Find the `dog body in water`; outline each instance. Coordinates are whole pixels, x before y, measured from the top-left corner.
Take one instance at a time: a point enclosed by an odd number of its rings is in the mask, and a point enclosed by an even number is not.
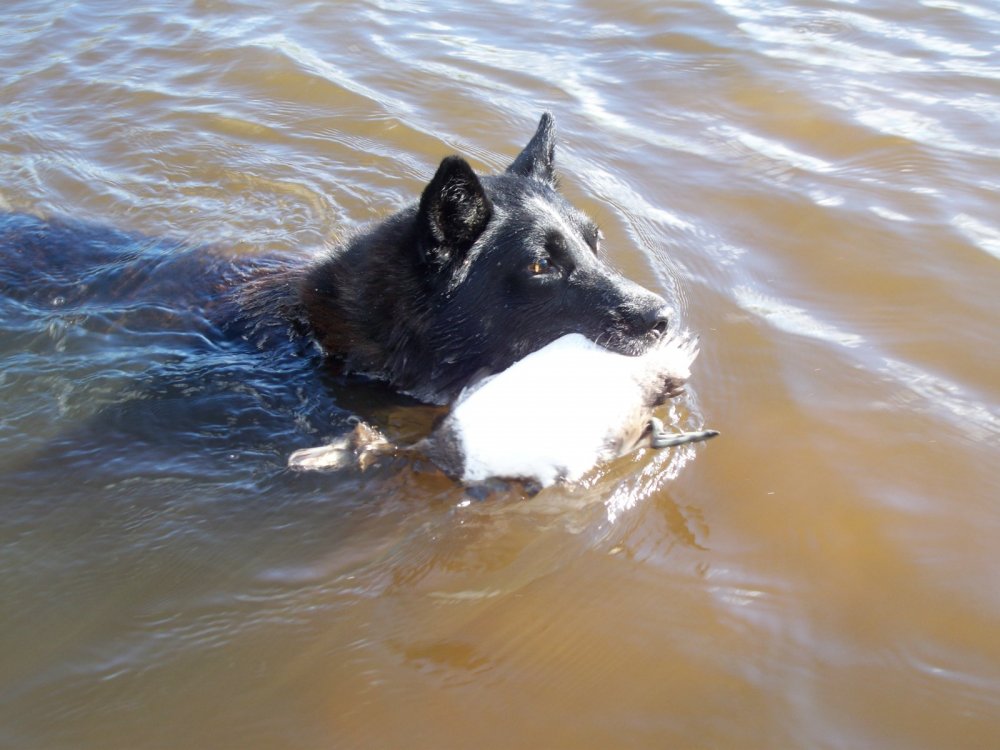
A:
[[[0,276],[6,281],[0,299],[15,318],[26,311],[72,322],[72,332],[99,332],[105,339],[87,338],[89,347],[102,340],[116,356],[149,359],[153,393],[176,386],[182,402],[199,412],[196,421],[210,419],[191,394],[206,392],[205,404],[222,402],[208,386],[206,358],[220,354],[228,367],[231,353],[249,346],[254,355],[265,352],[269,369],[249,368],[234,380],[241,384],[263,373],[278,382],[247,390],[264,399],[296,398],[286,373],[296,371],[302,394],[328,387],[327,368],[313,367],[323,355],[343,364],[343,372],[375,377],[396,390],[433,404],[452,404],[465,392],[464,405],[423,449],[459,478],[467,474],[454,468],[481,450],[468,442],[477,423],[458,415],[476,414],[476,384],[483,383],[482,394],[492,393],[508,379],[484,382],[565,336],[575,333],[617,357],[641,357],[670,338],[669,308],[661,297],[624,278],[603,261],[597,225],[560,196],[556,186],[554,121],[546,113],[526,147],[501,174],[479,177],[459,156],[445,158],[414,204],[363,230],[338,247],[309,262],[300,255],[243,257],[185,242],[149,238],[75,220],[0,213]],[[524,430],[556,430],[573,422],[569,409],[522,412]],[[564,370],[564,383],[541,376],[519,403],[541,405],[575,376]],[[325,402],[320,429],[344,429],[348,413],[334,400]],[[578,392],[582,412],[607,396],[597,382]],[[173,349],[147,348],[151,331],[169,336]],[[167,428],[148,440],[170,444],[178,439]],[[228,395],[233,379],[221,372],[219,390]],[[95,441],[104,445],[115,430],[99,429]],[[117,423],[141,427],[150,420],[116,418]],[[553,476],[577,476],[568,464],[556,469]],[[451,455],[442,447],[451,439],[463,453]],[[357,445],[370,447],[379,442],[375,432]],[[127,408],[105,408],[108,420]],[[191,361],[191,369],[172,367],[175,361]],[[551,414],[554,426],[542,422],[541,414]],[[145,399],[125,399],[130,405],[147,403]],[[289,427],[292,441],[304,437]],[[135,355],[123,351],[137,344]]]

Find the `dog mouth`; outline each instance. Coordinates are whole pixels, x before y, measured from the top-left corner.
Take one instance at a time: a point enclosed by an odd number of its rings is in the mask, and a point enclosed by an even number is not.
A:
[[[668,330],[666,325],[656,327],[638,335],[634,329],[617,321],[613,321],[611,325],[595,330],[584,327],[570,327],[558,329],[542,339],[545,343],[540,346],[537,338],[527,338],[519,339],[511,351],[511,362],[519,360],[548,343],[570,333],[578,333],[599,346],[611,352],[631,357],[641,357],[662,346],[669,346],[671,341],[676,338],[674,331]],[[497,372],[506,368],[511,363],[505,363],[499,367],[494,366],[490,371]],[[663,398],[670,398],[676,394],[671,393]]]
[[[665,326],[653,329],[640,336],[616,327],[606,331],[594,339],[595,343],[610,351],[633,357],[643,355],[669,339],[670,335]]]
[[[599,335],[591,339],[610,351],[630,356],[639,356],[671,339],[675,332],[671,322],[674,316],[674,310],[658,298],[648,299],[639,299],[612,308],[602,322]]]

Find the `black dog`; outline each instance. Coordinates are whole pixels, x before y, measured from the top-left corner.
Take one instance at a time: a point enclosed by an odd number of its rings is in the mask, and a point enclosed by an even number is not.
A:
[[[317,341],[325,354],[342,362],[346,371],[371,375],[416,398],[436,404],[451,403],[467,385],[505,368],[567,333],[578,333],[613,351],[637,356],[667,331],[669,309],[663,299],[619,275],[600,258],[598,226],[557,193],[554,169],[554,122],[545,113],[532,140],[504,173],[480,178],[462,157],[445,157],[417,203],[356,235],[353,239],[311,265],[289,258],[232,259],[217,250],[146,240],[101,227],[11,214],[0,223],[0,277],[11,279],[3,292],[19,299],[62,300],[64,309],[87,300],[160,302],[147,319],[164,310],[162,326],[173,327],[181,310],[200,310],[224,336],[249,339],[260,349],[277,353],[291,338],[302,343]],[[52,284],[54,270],[67,284]]]
[[[546,112],[529,144],[503,174],[479,178],[465,160],[455,155],[444,159],[418,202],[358,236],[317,264],[282,280],[302,318],[327,355],[341,358],[349,370],[376,375],[400,390],[430,403],[449,403],[470,383],[498,371],[567,333],[577,332],[613,351],[638,355],[667,330],[669,309],[662,298],[623,278],[600,259],[598,226],[557,193],[554,169],[554,121]]]
[[[55,353],[74,376],[89,379],[108,370],[109,382],[121,382],[122,394],[101,391],[98,416],[63,439],[68,457],[91,455],[78,446],[93,444],[95,457],[111,455],[119,432],[125,470],[130,472],[145,445],[152,465],[206,453],[201,437],[184,448],[178,437],[218,433],[218,454],[226,460],[235,444],[274,444],[278,450],[297,446],[306,436],[287,419],[291,412],[313,432],[326,433],[360,410],[352,406],[351,372],[377,377],[396,390],[435,404],[453,403],[462,390],[572,332],[613,351],[636,356],[667,340],[668,308],[662,298],[625,279],[601,261],[597,226],[558,194],[555,183],[553,119],[546,113],[531,141],[503,174],[479,178],[459,156],[445,158],[418,201],[312,263],[289,257],[235,258],[219,249],[138,236],[75,220],[43,219],[22,214],[0,214],[0,309],[7,324],[0,333],[0,356],[20,356],[25,345],[37,350],[45,367]],[[249,345],[264,357],[234,356]],[[317,342],[331,367],[318,367]],[[54,448],[47,445],[40,454],[51,462]],[[661,393],[650,407],[671,395]]]
[[[288,341],[289,326],[299,342],[317,341],[326,354],[343,362],[344,370],[381,378],[394,388],[429,403],[449,404],[471,383],[501,370],[567,333],[579,333],[615,352],[640,355],[667,330],[669,309],[663,299],[619,275],[600,258],[600,232],[592,220],[573,207],[555,190],[553,118],[545,113],[532,140],[503,174],[479,178],[465,160],[455,155],[444,159],[418,202],[359,234],[312,265],[285,258],[232,259],[215,249],[192,248],[180,252],[169,243],[145,240],[101,227],[11,215],[0,224],[0,277],[11,281],[4,291],[18,298],[63,299],[66,307],[85,299],[160,301],[174,310],[200,308],[222,333],[252,340],[262,350],[275,351]],[[52,285],[53,268],[70,280],[77,274],[90,280],[87,284]]]

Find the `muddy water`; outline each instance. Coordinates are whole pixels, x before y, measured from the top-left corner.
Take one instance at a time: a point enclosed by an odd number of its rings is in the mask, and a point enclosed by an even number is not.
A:
[[[987,0],[852,3],[707,0],[673,3],[238,2],[196,0],[170,11],[135,3],[14,2],[0,9],[0,200],[3,211],[70,219],[125,232],[136,252],[182,257],[209,245],[230,256],[318,252],[354,228],[412,200],[444,154],[462,152],[482,170],[501,169],[526,140],[543,108],[557,115],[563,190],[602,224],[613,263],[675,302],[682,321],[703,336],[692,390],[667,418],[721,429],[723,437],[705,446],[623,459],[575,489],[553,489],[529,500],[515,487],[482,502],[445,480],[393,462],[361,474],[303,477],[283,471],[286,454],[332,434],[343,415],[364,410],[397,434],[419,434],[433,415],[378,390],[291,360],[205,344],[197,289],[179,289],[170,332],[146,324],[157,309],[82,301],[86,279],[61,278],[61,293],[42,300],[5,274],[0,325],[0,746],[14,748],[681,747],[1000,748],[1000,7]]]

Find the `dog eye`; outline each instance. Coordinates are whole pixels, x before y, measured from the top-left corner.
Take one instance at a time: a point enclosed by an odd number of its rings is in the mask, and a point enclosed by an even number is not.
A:
[[[539,275],[544,274],[550,271],[552,267],[551,261],[547,258],[541,258],[532,262],[529,267],[530,272],[535,275]]]

